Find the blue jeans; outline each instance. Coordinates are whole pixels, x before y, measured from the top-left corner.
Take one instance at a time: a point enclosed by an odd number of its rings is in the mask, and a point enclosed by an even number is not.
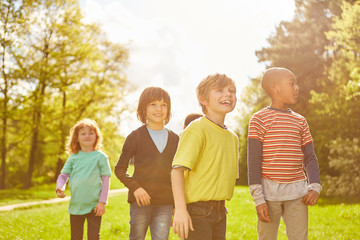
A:
[[[130,204],[130,229],[129,240],[144,240],[149,226],[152,240],[168,240],[170,227],[171,223],[173,209],[173,205],[151,205],[143,207],[139,207],[136,203]]]
[[[187,204],[187,209],[190,216],[192,220],[194,231],[189,230],[188,240],[226,240],[226,216],[227,210],[225,207],[225,201],[212,201],[201,201],[193,203]]]

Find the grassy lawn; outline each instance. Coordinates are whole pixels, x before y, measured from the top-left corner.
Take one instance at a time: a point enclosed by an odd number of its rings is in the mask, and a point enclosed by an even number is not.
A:
[[[51,240],[62,239],[69,239],[70,234],[69,221],[69,216],[67,212],[68,202],[63,203],[59,203],[32,207],[27,209],[20,209],[8,212],[0,212],[0,239],[22,239],[26,240],[37,239]],[[317,205],[309,208],[310,221],[309,224],[309,239],[342,240],[351,240],[360,239],[360,233],[358,229],[360,225],[360,204],[328,203],[323,200]],[[227,239],[243,239],[257,239],[256,228],[256,215],[254,206],[249,193],[247,187],[236,187],[234,197],[227,205],[229,212],[228,216]],[[129,207],[126,194],[110,197],[106,212],[102,219],[101,233],[102,239],[128,239],[129,227]],[[285,228],[282,222],[279,231],[279,235],[278,239],[286,239]],[[169,239],[177,239],[172,232]]]
[[[56,187],[55,183],[52,184],[42,185],[38,187],[33,187],[29,189],[12,189],[0,190],[0,206],[15,204],[26,202],[45,200],[54,198],[58,198],[55,191]],[[110,189],[117,189],[125,187],[117,178],[114,173],[110,179]],[[65,192],[68,196],[71,194],[67,186]],[[129,170],[133,171],[132,166]]]

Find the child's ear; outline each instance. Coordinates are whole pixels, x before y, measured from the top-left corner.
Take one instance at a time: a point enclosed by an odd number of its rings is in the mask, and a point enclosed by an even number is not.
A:
[[[198,97],[198,100],[200,104],[206,106],[208,103],[208,101],[202,97]]]
[[[274,94],[278,94],[280,91],[277,84],[273,83],[272,85],[271,83],[270,90],[272,92],[272,96]]]

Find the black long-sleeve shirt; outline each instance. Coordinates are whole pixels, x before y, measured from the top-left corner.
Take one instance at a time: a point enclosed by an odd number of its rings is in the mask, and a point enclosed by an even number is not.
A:
[[[160,153],[147,130],[145,124],[129,134],[124,143],[121,155],[115,168],[115,173],[119,180],[129,189],[128,198],[128,203],[134,203],[136,200],[133,193],[137,189],[141,187],[151,196],[151,204],[157,205],[160,204],[173,204],[173,198],[171,186],[171,167],[174,156],[176,152],[179,139],[178,135],[170,130],[168,130],[168,138],[166,146],[162,153]],[[133,158],[134,166],[134,172],[133,176],[129,176],[126,172],[127,172],[129,161]]]

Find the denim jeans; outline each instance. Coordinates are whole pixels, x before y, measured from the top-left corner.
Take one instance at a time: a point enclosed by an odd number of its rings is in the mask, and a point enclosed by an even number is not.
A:
[[[226,216],[227,210],[225,207],[225,201],[212,201],[201,201],[193,203],[187,204],[187,209],[190,216],[192,220],[194,231],[189,230],[189,235],[187,239],[190,240],[226,240]]]
[[[152,240],[168,240],[170,227],[171,223],[173,209],[173,205],[152,205],[140,207],[136,203],[130,204],[130,229],[129,240],[144,240],[149,226]]]
[[[89,213],[82,215],[70,215],[71,235],[71,240],[81,240],[83,239],[83,235],[84,225],[85,219],[87,219],[88,232],[87,237],[88,235],[88,240],[99,240],[100,238],[100,234],[101,216],[95,216],[95,214],[93,211]]]

